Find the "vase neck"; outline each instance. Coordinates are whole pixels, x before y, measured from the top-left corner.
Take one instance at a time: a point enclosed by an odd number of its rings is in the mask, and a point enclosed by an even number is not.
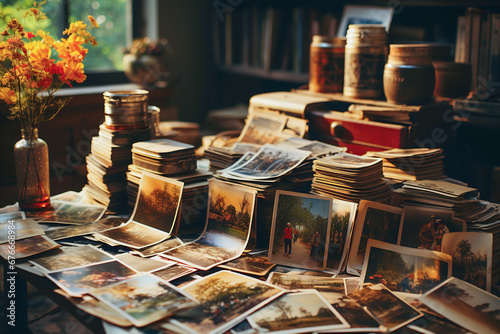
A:
[[[28,140],[33,140],[38,139],[38,129],[36,128],[27,128],[25,129],[21,129],[21,134],[23,139]]]

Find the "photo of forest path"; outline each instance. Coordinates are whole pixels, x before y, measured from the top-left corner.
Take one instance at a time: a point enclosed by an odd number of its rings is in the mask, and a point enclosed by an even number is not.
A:
[[[329,224],[331,216],[331,200],[319,197],[306,196],[298,193],[280,193],[278,198],[276,219],[273,223],[274,229],[271,257],[274,261],[299,265],[306,268],[322,268],[327,253],[327,238],[329,231]]]

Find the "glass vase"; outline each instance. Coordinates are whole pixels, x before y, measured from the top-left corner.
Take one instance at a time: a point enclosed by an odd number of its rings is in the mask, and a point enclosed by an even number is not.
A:
[[[38,128],[28,128],[26,129],[21,129],[22,139],[15,144],[14,149],[18,197],[18,203],[21,210],[30,211],[39,211],[51,209],[50,198],[50,189],[48,149],[47,143],[38,137]]]

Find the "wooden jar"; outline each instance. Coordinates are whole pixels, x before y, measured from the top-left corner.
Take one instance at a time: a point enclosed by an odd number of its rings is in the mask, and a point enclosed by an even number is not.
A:
[[[388,51],[387,44],[387,35],[384,26],[371,24],[351,24],[348,28],[346,38],[344,76],[344,87],[343,92],[345,96],[356,98],[377,98],[383,96],[383,73]]]
[[[471,86],[472,72],[472,67],[470,63],[459,63],[448,61],[434,61],[433,63],[435,70],[436,81],[435,86],[434,95],[440,97],[452,98],[465,97],[469,94]]]
[[[432,100],[435,84],[435,74],[429,46],[424,44],[391,44],[387,63],[385,66],[383,76],[384,93],[388,102],[399,104],[426,104]]]
[[[315,92],[327,93],[342,92],[343,88],[345,49],[346,39],[342,37],[334,37],[315,35],[310,46],[310,63],[309,90]]]

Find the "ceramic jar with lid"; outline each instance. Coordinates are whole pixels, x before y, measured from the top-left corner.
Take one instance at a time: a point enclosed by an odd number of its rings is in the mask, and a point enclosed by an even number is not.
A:
[[[383,25],[369,24],[351,24],[348,28],[346,38],[344,76],[344,87],[343,92],[345,96],[356,98],[376,98],[383,97],[383,73],[388,51],[387,44],[387,34]]]
[[[425,44],[391,44],[387,64],[385,65],[383,77],[384,93],[388,102],[399,104],[426,104],[432,101],[435,84],[435,73],[433,65],[429,46]]]
[[[342,92],[343,88],[344,72],[345,44],[347,40],[343,37],[332,37],[319,35],[315,35],[310,46],[310,63],[309,90],[315,92],[327,93]]]

